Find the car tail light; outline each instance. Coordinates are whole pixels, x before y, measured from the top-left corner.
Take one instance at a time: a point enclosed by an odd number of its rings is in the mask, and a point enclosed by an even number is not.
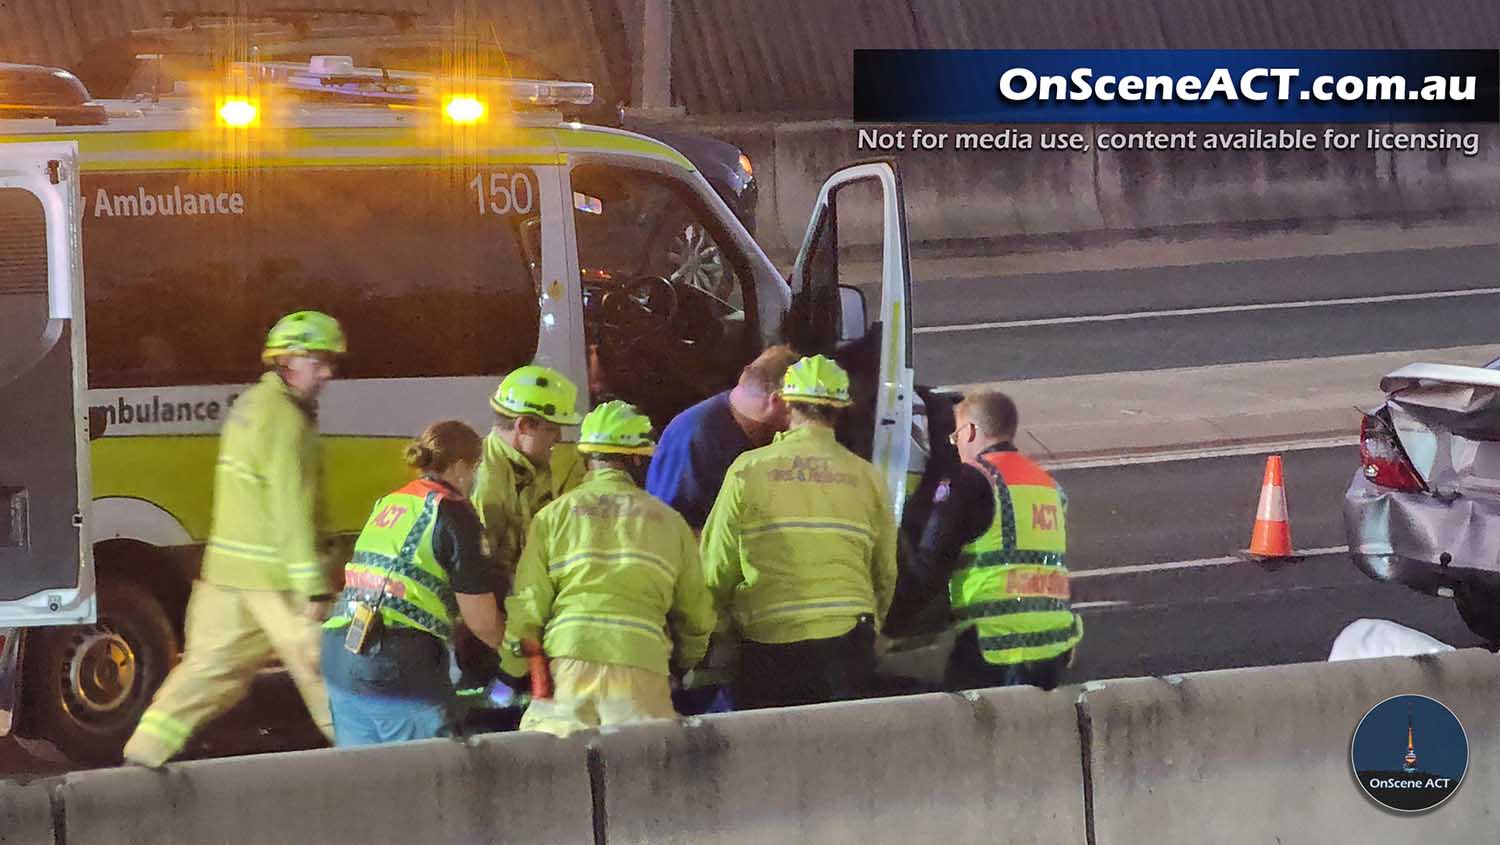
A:
[[[1425,484],[1417,473],[1387,425],[1379,417],[1367,416],[1362,419],[1360,449],[1364,476],[1373,483],[1379,486],[1402,492],[1420,492],[1426,489]]]

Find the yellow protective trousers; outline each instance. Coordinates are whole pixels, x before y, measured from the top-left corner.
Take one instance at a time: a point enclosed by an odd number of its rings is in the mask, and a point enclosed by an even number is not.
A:
[[[531,700],[519,726],[520,730],[540,731],[563,737],[576,731],[607,725],[677,717],[671,698],[670,682],[666,675],[626,665],[607,664],[560,657],[551,659],[550,666],[553,682],[553,699]]]
[[[187,609],[185,632],[186,645],[182,662],[171,671],[123,751],[128,762],[157,767],[181,751],[200,726],[232,708],[244,698],[257,672],[278,657],[293,679],[315,724],[332,742],[332,721],[327,694],[319,667],[320,625],[304,616],[302,603],[292,593],[234,588],[198,581],[194,585]]]

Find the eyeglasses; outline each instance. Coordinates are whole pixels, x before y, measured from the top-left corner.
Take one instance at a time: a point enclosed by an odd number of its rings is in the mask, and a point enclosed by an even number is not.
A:
[[[971,422],[969,422],[960,427],[956,428],[954,432],[949,435],[948,440],[950,444],[956,446],[959,441],[960,433],[966,429],[971,428],[975,425]]]

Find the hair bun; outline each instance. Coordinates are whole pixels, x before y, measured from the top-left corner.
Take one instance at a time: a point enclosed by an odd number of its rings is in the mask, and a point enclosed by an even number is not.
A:
[[[422,442],[413,442],[406,448],[406,463],[415,469],[424,470],[431,468],[435,457],[433,449]]]
[[[478,433],[461,421],[447,420],[432,424],[417,438],[409,443],[405,452],[407,464],[411,467],[425,473],[441,474],[458,461],[477,463],[482,457],[483,442]]]

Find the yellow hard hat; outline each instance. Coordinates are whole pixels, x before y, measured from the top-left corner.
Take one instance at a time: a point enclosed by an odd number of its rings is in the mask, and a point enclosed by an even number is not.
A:
[[[315,352],[343,355],[346,351],[346,340],[340,325],[336,319],[322,312],[310,310],[291,312],[283,317],[269,330],[263,349],[262,361],[269,364],[282,355]]]
[[[583,419],[577,451],[588,453],[609,453],[635,455],[651,455],[654,451],[654,443],[651,437],[652,422],[632,405],[622,401],[614,400],[602,404],[595,408]]]
[[[527,365],[514,370],[504,378],[491,399],[491,407],[497,412],[511,417],[533,415],[560,425],[573,425],[579,423],[580,418],[576,411],[578,391],[574,383],[553,369],[539,365]]]
[[[785,402],[816,404],[838,407],[848,407],[851,403],[849,388],[850,381],[846,372],[833,360],[821,355],[816,355],[800,359],[788,369],[783,379],[781,395]]]

